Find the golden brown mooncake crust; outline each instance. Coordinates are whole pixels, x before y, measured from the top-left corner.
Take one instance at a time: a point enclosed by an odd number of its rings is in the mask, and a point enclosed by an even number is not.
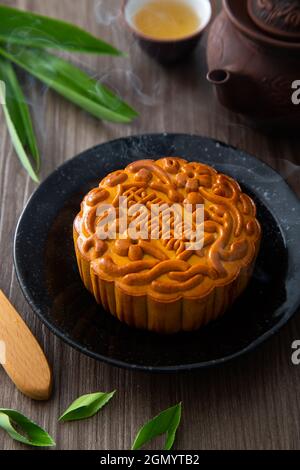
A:
[[[140,160],[132,163],[124,169],[110,174],[100,182],[99,187],[92,190],[83,200],[80,211],[74,222],[74,240],[77,260],[81,277],[86,287],[103,307],[120,320],[131,326],[167,334],[195,330],[222,315],[246,287],[252,274],[260,243],[261,235],[260,225],[256,218],[256,207],[251,198],[243,193],[238,183],[230,177],[219,173],[205,164],[188,162],[182,158],[167,157],[159,160]],[[185,240],[172,238],[173,226],[169,240],[134,240],[126,239],[100,240],[95,233],[99,219],[97,212],[98,207],[104,204],[112,204],[117,207],[120,196],[126,196],[130,204],[140,203],[145,205],[150,213],[152,204],[204,204],[204,248],[196,251],[187,250]]]

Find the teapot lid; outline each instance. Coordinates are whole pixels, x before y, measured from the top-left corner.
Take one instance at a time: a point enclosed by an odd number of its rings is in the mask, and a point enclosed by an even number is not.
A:
[[[259,28],[270,34],[282,38],[280,39],[300,41],[300,0],[248,0],[248,12],[251,18]]]

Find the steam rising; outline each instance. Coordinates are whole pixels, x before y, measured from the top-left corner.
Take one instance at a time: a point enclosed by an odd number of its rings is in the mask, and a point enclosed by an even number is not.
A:
[[[105,84],[118,95],[142,112],[148,112],[142,107],[153,107],[159,105],[163,105],[162,98],[165,88],[169,86],[169,81],[175,77],[180,77],[180,83],[184,83],[185,76],[197,77],[199,70],[189,68],[189,75],[182,69],[176,69],[172,78],[170,73],[164,74],[163,69],[157,69],[158,65],[153,61],[150,66],[146,55],[141,51],[138,43],[129,32],[126,38],[126,29],[121,20],[121,0],[95,0],[90,5],[89,16],[91,24],[96,22],[100,27],[93,32],[100,37],[107,38],[111,32],[111,42],[117,47],[127,52],[129,57],[125,59],[104,57],[96,58],[67,53],[59,54],[84,69],[96,80],[101,84]],[[35,122],[35,127],[43,140],[47,140],[47,128],[45,121],[48,91],[48,87],[28,74],[22,74],[22,86]],[[286,179],[291,177],[300,179],[300,166],[284,159],[278,159],[278,168],[282,176]],[[24,38],[34,31],[36,40],[39,38],[39,20],[32,22],[31,28],[21,28],[13,32],[14,36]],[[149,75],[149,79],[145,82],[137,72],[142,67],[149,67],[149,74],[155,71],[154,75]],[[12,42],[8,42],[8,50],[15,55],[22,54],[23,46],[15,46]],[[227,126],[244,129],[245,125],[227,122]],[[53,43],[52,38],[46,39],[39,39],[50,48]],[[231,172],[233,164],[224,162],[224,171]],[[102,68],[91,67],[91,63],[99,59]],[[257,182],[264,184],[263,174]],[[214,112],[212,108],[205,111],[209,115]],[[198,86],[196,78],[192,86]],[[250,172],[256,169],[249,168],[245,170]],[[216,121],[221,116],[216,114]],[[191,86],[188,80],[186,86]],[[198,104],[201,108],[201,99]],[[58,54],[58,50],[53,53]]]
[[[119,95],[118,84],[122,84],[122,88],[126,90],[130,90],[134,93],[135,97],[135,101],[139,102],[146,106],[155,106],[159,101],[161,95],[162,89],[162,82],[157,82],[151,85],[149,90],[145,90],[145,85],[140,77],[129,67],[123,68],[118,67],[110,69],[104,74],[99,78],[99,83],[103,83],[108,85],[117,94]]]
[[[150,89],[146,89],[145,84],[136,72],[135,61],[136,57],[139,57],[141,53],[136,40],[132,39],[130,47],[125,50],[130,55],[126,62],[127,66],[122,68],[120,67],[111,68],[104,73],[99,79],[99,83],[104,83],[114,90],[115,93],[126,97],[126,89],[134,93],[134,101],[140,103],[145,106],[154,106],[159,103],[163,85],[162,80],[158,81],[150,85]],[[124,30],[124,26],[121,22],[121,2],[118,0],[110,0],[109,2],[104,0],[95,0],[94,5],[95,17],[98,24],[115,31],[121,37]],[[120,92],[119,87],[125,90],[125,94]],[[124,49],[121,43],[120,48]]]
[[[106,0],[95,0],[95,5],[94,9],[95,11],[95,15],[97,23],[106,26],[112,26],[121,15],[121,7],[120,9],[121,2],[118,0],[109,0],[109,2]]]

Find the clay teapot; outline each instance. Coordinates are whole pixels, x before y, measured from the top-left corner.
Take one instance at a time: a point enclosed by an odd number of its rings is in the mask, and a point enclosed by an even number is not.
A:
[[[247,116],[256,122],[269,125],[278,124],[288,127],[300,124],[300,105],[296,105],[292,97],[295,92],[296,81],[300,81],[300,0],[223,0],[223,9],[212,24],[209,35],[207,53],[209,72],[207,78],[215,87],[220,102],[229,109]]]

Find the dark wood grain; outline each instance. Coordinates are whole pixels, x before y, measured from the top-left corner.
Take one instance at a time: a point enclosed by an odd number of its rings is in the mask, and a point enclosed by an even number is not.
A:
[[[0,407],[16,408],[28,415],[47,429],[56,440],[58,449],[129,449],[137,430],[143,423],[162,409],[182,400],[184,408],[183,419],[176,443],[177,449],[296,449],[300,447],[300,369],[291,364],[291,342],[300,337],[300,317],[296,316],[280,333],[253,353],[221,368],[198,373],[164,376],[125,371],[99,363],[80,354],[67,346],[49,332],[34,315],[25,301],[16,280],[12,258],[13,236],[17,220],[27,200],[35,187],[21,167],[12,148],[1,111],[0,118],[0,286],[8,296],[41,342],[53,366],[55,382],[53,397],[48,403],[34,403],[20,394],[2,370],[0,371],[1,389]],[[34,117],[43,159],[42,179],[64,161],[90,146],[118,137],[132,134],[164,131],[194,133],[213,137],[256,155],[279,171],[299,193],[300,140],[295,138],[270,138],[244,125],[239,117],[228,113],[217,104],[205,79],[205,37],[191,61],[166,70],[145,56],[117,18],[108,26],[97,23],[96,11],[104,11],[108,4],[113,11],[120,5],[119,1],[52,0],[48,2],[37,0],[15,0],[6,3],[68,20],[78,24],[130,53],[130,59],[115,59],[92,56],[77,56],[75,60],[115,86],[127,100],[140,110],[141,116],[133,125],[128,126],[103,123],[95,120],[30,78],[23,77]],[[113,402],[103,410],[99,416],[84,422],[62,425],[57,423],[57,417],[76,396],[98,390],[108,391],[119,390]],[[9,439],[4,432],[0,431],[0,449],[22,449],[23,447]]]

